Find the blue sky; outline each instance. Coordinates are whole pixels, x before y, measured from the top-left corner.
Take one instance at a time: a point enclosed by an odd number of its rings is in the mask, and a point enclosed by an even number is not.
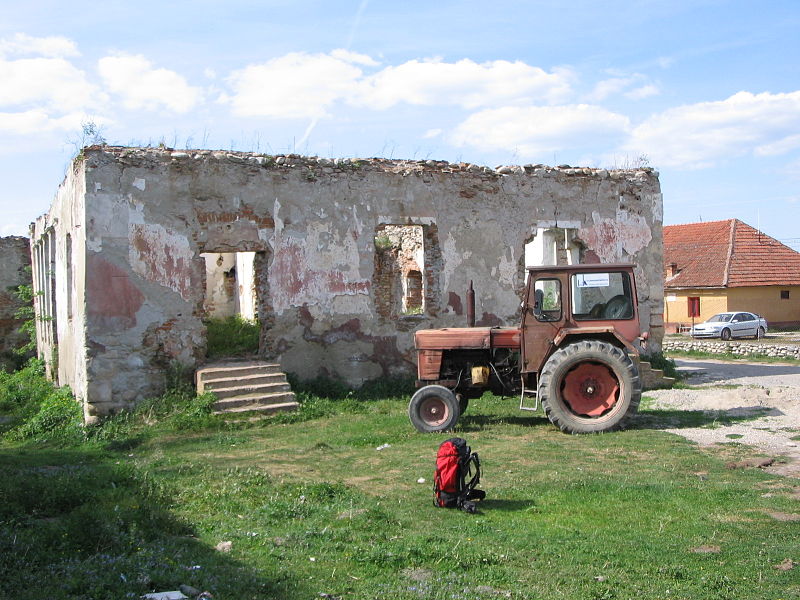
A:
[[[739,218],[800,251],[800,3],[794,1],[572,1],[568,3],[498,0],[492,2],[340,0],[291,2],[231,0],[74,2],[31,0],[26,4],[0,0],[0,176],[1,235],[26,234],[28,223],[45,212],[82,137],[82,123],[95,123],[108,143],[307,154],[334,157],[428,158],[490,165],[539,163],[622,168],[646,162],[660,172],[666,224]]]

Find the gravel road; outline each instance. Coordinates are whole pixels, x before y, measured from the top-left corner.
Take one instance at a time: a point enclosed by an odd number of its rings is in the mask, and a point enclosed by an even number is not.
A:
[[[700,360],[674,359],[678,368],[686,377],[685,382],[693,389],[654,390],[646,392],[645,396],[655,401],[648,406],[669,416],[661,427],[666,431],[680,435],[703,446],[735,442],[754,447],[754,455],[776,458],[775,463],[767,468],[770,472],[800,478],[800,366],[785,364],[748,362],[736,363],[705,359]],[[681,418],[681,411],[692,411],[692,418]]]

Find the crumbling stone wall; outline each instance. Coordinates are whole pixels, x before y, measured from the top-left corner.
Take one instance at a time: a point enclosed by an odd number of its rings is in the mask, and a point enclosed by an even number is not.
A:
[[[17,236],[0,237],[0,302],[0,368],[11,369],[19,363],[19,356],[14,352],[30,341],[25,334],[18,332],[23,321],[15,317],[15,313],[24,305],[15,292],[20,285],[31,285],[31,274],[29,269],[31,263],[29,242],[28,238]]]
[[[163,390],[165,367],[176,362],[192,367],[205,359],[204,309],[206,281],[205,253],[252,252],[257,311],[262,330],[260,353],[280,361],[284,369],[303,376],[336,375],[356,384],[372,378],[414,371],[413,330],[426,327],[463,326],[466,288],[475,281],[477,323],[483,325],[517,325],[524,280],[525,246],[541,228],[573,229],[587,262],[636,262],[642,320],[657,348],[661,338],[663,295],[661,280],[661,196],[657,173],[649,169],[616,171],[535,166],[492,168],[435,161],[359,160],[147,148],[87,147],[62,186],[51,211],[36,222],[34,244],[52,248],[55,275],[56,334],[43,344],[59,343],[59,378],[86,401],[87,418],[112,412]],[[420,279],[421,314],[403,314],[403,286],[382,285],[384,268]],[[383,265],[375,237],[389,229],[418,239],[398,243],[392,265]],[[69,317],[66,308],[69,294],[76,300]],[[65,237],[71,231],[70,252]]]

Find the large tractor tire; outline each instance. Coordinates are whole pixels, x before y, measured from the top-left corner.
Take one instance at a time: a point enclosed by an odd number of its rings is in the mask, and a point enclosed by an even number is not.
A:
[[[450,430],[454,427],[460,415],[459,401],[451,390],[439,385],[429,385],[419,389],[412,397],[408,409],[410,420],[417,430],[424,433],[430,433]]]
[[[624,351],[609,343],[596,340],[581,340],[559,349],[548,360],[540,373],[539,382],[539,397],[548,419],[563,431],[569,433],[599,433],[623,428],[627,420],[637,411],[641,396],[641,385],[637,367]]]

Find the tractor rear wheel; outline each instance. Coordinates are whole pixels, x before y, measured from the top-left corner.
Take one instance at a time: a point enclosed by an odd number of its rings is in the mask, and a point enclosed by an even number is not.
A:
[[[641,396],[641,385],[638,370],[629,356],[621,349],[607,342],[596,340],[581,340],[559,349],[548,359],[539,376],[539,397],[548,419],[563,431],[569,433],[598,433],[622,428],[627,420],[637,411]]]
[[[409,417],[416,430],[425,433],[445,431],[452,429],[460,416],[459,402],[454,393],[449,389],[439,385],[429,385],[419,389],[412,397],[408,407]]]

